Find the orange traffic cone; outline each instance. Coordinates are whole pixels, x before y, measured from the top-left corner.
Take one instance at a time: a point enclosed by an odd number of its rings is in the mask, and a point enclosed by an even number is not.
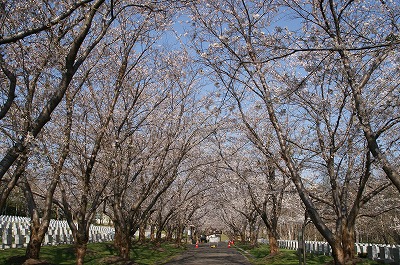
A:
[[[198,242],[196,242],[195,248],[196,248],[200,247],[198,246]]]
[[[228,248],[231,248],[231,245],[229,240],[228,244]]]

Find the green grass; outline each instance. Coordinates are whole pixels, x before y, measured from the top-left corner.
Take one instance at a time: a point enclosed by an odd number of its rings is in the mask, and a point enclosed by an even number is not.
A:
[[[227,235],[223,234],[221,234],[221,241],[224,242],[229,240],[229,237]]]
[[[161,262],[165,262],[185,250],[183,247],[178,247],[173,244],[163,243],[159,248],[150,243],[140,244],[136,243],[133,247],[131,253],[131,260],[140,265],[150,265],[161,264]],[[104,264],[124,264],[120,262],[117,256],[117,252],[114,248],[112,243],[97,243],[95,244],[88,244],[88,249],[85,258],[85,264],[91,265]],[[44,246],[41,250],[40,259],[54,265],[71,265],[75,264],[75,257],[73,245],[61,245],[59,246]],[[24,259],[25,249],[8,249],[6,250],[0,250],[0,265],[18,265],[22,264]]]
[[[256,248],[250,248],[250,246],[245,244],[239,244],[238,247],[247,253],[246,255],[250,261],[254,265],[299,265],[299,258],[296,251],[284,249],[280,249],[280,253],[276,255],[272,256],[269,255],[269,245],[262,244]],[[332,257],[327,256],[323,255],[316,255],[307,253],[306,257],[306,261],[307,265],[321,265],[326,264],[332,261]],[[365,259],[359,259],[358,265],[375,265],[380,263],[371,260]]]
[[[158,248],[156,248],[151,244],[136,245],[131,253],[131,257],[136,263],[146,265],[161,264],[161,262],[165,262],[175,256],[183,252],[186,249],[183,247],[178,247],[173,244],[167,244],[167,243]]]

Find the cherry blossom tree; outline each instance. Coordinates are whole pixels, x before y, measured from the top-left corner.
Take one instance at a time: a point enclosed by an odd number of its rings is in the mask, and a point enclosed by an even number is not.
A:
[[[301,4],[287,3],[288,7],[296,13],[304,22],[304,33],[297,37],[304,42],[296,48],[293,46],[289,48],[294,51],[303,50],[310,51],[309,55],[319,54],[327,58],[334,58],[336,73],[342,77],[342,81],[347,87],[351,96],[353,110],[358,120],[358,124],[364,135],[371,153],[379,162],[383,171],[400,192],[400,177],[397,163],[398,136],[399,116],[399,109],[397,88],[398,84],[398,50],[400,46],[398,11],[400,7],[395,1],[373,1],[366,3],[351,2],[347,3],[335,3],[331,1],[321,1],[317,2],[305,2]],[[314,60],[314,69],[310,74],[318,74],[319,70],[315,68],[315,64],[325,65],[323,60]],[[312,36],[308,33],[313,31]],[[379,29],[375,26],[379,24]]]
[[[25,157],[30,145],[50,119],[52,113],[61,101],[74,76],[96,46],[104,36],[111,22],[102,22],[93,27],[94,21],[105,21],[110,10],[104,5],[104,0],[97,1],[81,1],[72,5],[63,5],[60,11],[53,8],[60,8],[58,4],[41,5],[31,1],[15,3],[16,7],[6,4],[2,6],[5,20],[2,24],[3,28],[1,58],[2,72],[8,79],[8,96],[2,108],[2,113],[6,114],[2,119],[2,126],[6,141],[2,148],[2,158],[0,162],[0,178],[2,179],[6,174],[10,177],[8,182],[12,185],[20,175],[19,173],[23,167]],[[25,110],[12,116],[20,118],[14,127],[7,125],[11,123],[9,114],[14,111]],[[8,172],[16,160],[16,169],[14,173]],[[44,30],[50,28],[54,30],[54,34],[47,34]],[[31,10],[30,15],[25,15],[26,10]],[[98,12],[104,7],[103,13]],[[69,25],[76,25],[72,29]],[[52,52],[58,55],[53,57]],[[16,106],[24,106],[17,109]],[[17,95],[18,101],[14,100]],[[24,25],[22,29],[19,25]]]
[[[172,235],[174,230],[177,235],[175,237],[177,245],[181,244],[182,234],[182,230],[186,229],[190,229],[190,226],[197,222],[196,213],[201,211],[204,206],[209,202],[208,195],[210,190],[213,189],[213,181],[207,181],[207,179],[204,175],[213,164],[208,161],[202,160],[201,148],[194,148],[201,152],[191,152],[191,161],[186,163],[188,167],[185,169],[184,174],[180,175],[166,192],[162,195],[157,203],[152,219],[156,225],[156,242],[159,243],[161,239],[161,235],[162,231],[167,231],[167,236]],[[206,163],[198,163],[201,161]]]
[[[131,82],[135,82],[134,74],[141,78],[142,65],[141,61],[148,54],[156,36],[152,36],[150,32],[155,30],[154,26],[160,26],[153,23],[161,13],[155,13],[140,6],[125,10],[119,14],[118,30],[107,36],[107,41],[120,44],[116,46],[109,46],[106,42],[101,51],[93,57],[93,73],[85,83],[83,88],[79,94],[79,100],[75,101],[75,118],[70,156],[68,160],[68,167],[59,185],[60,196],[57,201],[58,206],[62,208],[73,234],[77,257],[77,264],[82,264],[86,251],[86,246],[89,239],[89,229],[98,207],[103,203],[106,189],[111,180],[110,175],[112,169],[107,161],[111,161],[106,149],[110,144],[108,135],[111,123],[118,106],[127,102],[119,103],[121,94],[130,87]],[[125,107],[135,107],[135,98],[133,98],[133,104],[129,103]]]
[[[357,220],[356,228],[357,242],[369,242],[389,244],[396,244],[399,239],[399,214],[398,207],[400,198],[396,196],[397,189],[393,186],[378,194],[360,213],[360,216]]]
[[[168,22],[165,11],[173,5],[180,5],[181,1],[141,1],[133,3],[129,1],[97,1],[81,1],[74,3],[39,3],[32,1],[13,3],[7,2],[2,5],[2,18],[1,59],[2,81],[7,89],[1,107],[2,132],[8,137],[9,141],[2,144],[3,158],[0,163],[1,178],[6,175],[8,184],[3,186],[1,202],[3,204],[19,178],[23,176],[22,182],[29,202],[29,208],[36,227],[31,228],[37,231],[39,222],[33,194],[32,183],[24,174],[25,168],[32,169],[27,160],[33,153],[29,150],[37,143],[54,152],[54,148],[48,139],[40,135],[71,84],[82,91],[75,91],[81,99],[73,103],[68,99],[69,110],[74,105],[72,136],[72,146],[69,142],[70,133],[66,133],[61,144],[59,162],[50,161],[54,168],[50,186],[46,195],[38,194],[41,198],[46,197],[46,211],[39,234],[42,238],[47,228],[52,198],[56,185],[60,184],[61,200],[56,201],[63,210],[74,233],[78,256],[77,263],[82,262],[87,236],[87,231],[95,211],[101,200],[101,194],[108,181],[98,182],[99,187],[98,193],[93,196],[91,189],[93,172],[103,175],[106,168],[97,167],[97,159],[103,156],[101,151],[106,132],[127,75],[131,73],[142,56],[154,42],[153,34],[157,27],[164,28]],[[38,257],[41,238],[35,238],[36,250],[29,248],[28,256]],[[80,197],[80,208],[74,209],[70,195]],[[62,183],[57,183],[65,162],[68,166],[69,172],[64,174]],[[113,70],[110,61],[120,62]],[[79,131],[77,122],[86,125]],[[88,154],[77,159],[77,150],[81,151],[80,155]],[[131,61],[133,50],[138,57]],[[107,80],[114,85],[114,89],[106,84]],[[73,172],[74,167],[80,169],[81,177],[77,171]],[[144,44],[140,49],[134,44],[139,43]],[[82,186],[75,186],[81,179]],[[113,31],[107,32],[112,24]],[[90,199],[91,209],[87,208]],[[67,123],[71,124],[70,115]],[[74,152],[69,152],[71,145]],[[73,164],[82,162],[81,166]],[[37,232],[31,234],[33,239]],[[21,27],[21,20],[25,21]],[[41,145],[39,141],[46,141]],[[76,220],[80,225],[75,225]]]
[[[274,2],[267,3],[258,1],[242,2],[221,1],[217,4],[205,3],[194,8],[193,15],[197,25],[193,35],[195,48],[207,66],[212,68],[221,86],[230,93],[243,113],[250,110],[249,104],[258,105],[261,113],[266,113],[268,119],[265,125],[273,129],[272,140],[278,144],[281,160],[274,163],[282,174],[290,177],[298,192],[313,223],[332,247],[336,264],[344,264],[345,260],[354,258],[353,245],[345,240],[353,241],[354,237],[350,236],[358,211],[372,196],[388,186],[384,184],[373,189],[370,193],[365,193],[365,183],[370,179],[372,163],[363,145],[355,144],[358,138],[357,127],[353,122],[354,112],[349,111],[350,106],[346,87],[342,90],[340,84],[341,78],[332,77],[338,72],[331,69],[336,65],[334,60],[320,54],[318,58],[314,55],[310,60],[314,59],[320,64],[305,69],[309,74],[305,76],[299,65],[308,59],[307,54],[295,49],[299,42],[294,33],[280,27],[271,27],[275,21],[276,14],[283,9]],[[320,207],[321,199],[316,197],[308,183],[320,186],[326,175],[332,201],[322,201],[334,210],[329,215],[335,214],[335,226],[323,220],[324,210]],[[310,173],[321,161],[323,166],[317,174]],[[349,186],[356,187],[356,191],[350,193],[358,195],[350,199]],[[321,67],[325,74],[313,75]],[[347,156],[346,152],[352,153],[352,157]],[[248,125],[250,131],[257,131]],[[300,96],[302,100],[298,100],[295,96]],[[331,94],[333,88],[336,93]],[[289,56],[295,54],[300,56]]]
[[[124,260],[128,257],[131,244],[131,238],[140,226],[144,226],[155,210],[158,200],[163,198],[163,194],[174,187],[174,182],[191,175],[191,171],[198,167],[199,156],[195,158],[192,154],[196,149],[198,155],[198,147],[211,133],[212,127],[208,128],[208,116],[202,114],[199,103],[196,99],[198,86],[197,81],[198,71],[191,68],[191,62],[186,53],[160,51],[153,54],[154,62],[153,74],[135,102],[136,106],[132,110],[124,119],[115,119],[114,130],[112,137],[115,144],[113,153],[119,158],[112,167],[113,181],[111,194],[108,201],[112,210],[112,217],[116,230],[115,244],[119,250],[119,254]]]
[[[236,239],[238,235],[242,242],[249,242],[252,247],[257,246],[260,218],[251,200],[247,194],[247,188],[239,185],[231,186],[223,190],[223,197],[219,203],[219,207],[214,207],[221,210],[221,212],[218,216],[223,222],[226,228],[227,234],[231,236],[232,239]],[[212,220],[216,220],[215,216]]]
[[[236,124],[232,125],[229,132],[229,141],[221,139],[224,137],[218,137],[219,152],[225,168],[233,174],[233,182],[228,185],[240,185],[245,187],[245,191],[241,193],[241,196],[245,196],[251,203],[255,211],[262,220],[267,228],[270,248],[270,253],[274,254],[278,253],[278,224],[281,213],[283,197],[286,189],[290,182],[286,176],[281,176],[275,165],[273,154],[273,145],[268,141],[269,134],[261,131],[256,132],[256,128],[264,128],[262,124],[262,116],[258,113],[257,117],[246,117],[243,112],[239,120],[243,119],[243,126]],[[240,211],[245,211],[242,209],[237,209],[238,206],[230,206]],[[235,132],[235,128],[240,131]]]
[[[41,196],[46,199],[44,205],[41,209],[45,215],[39,216],[39,206],[33,195],[37,191],[30,182],[33,176],[47,172],[38,172],[34,165],[38,165],[37,157],[43,155],[36,152],[37,146],[48,148],[55,152],[50,142],[41,142],[50,139],[42,136],[45,125],[49,123],[52,114],[56,115],[55,110],[64,97],[75,76],[85,79],[86,71],[81,71],[82,67],[92,52],[104,36],[113,19],[101,21],[107,17],[110,10],[104,5],[104,1],[81,1],[74,4],[54,4],[42,5],[32,1],[14,3],[7,2],[2,5],[3,13],[1,46],[1,62],[2,72],[8,79],[8,94],[1,108],[2,126],[2,131],[8,140],[2,144],[1,178],[5,177],[2,187],[0,204],[1,208],[11,191],[22,176],[21,185],[24,189],[32,222],[31,229],[31,238],[27,253],[27,258],[38,258],[40,250],[41,243],[49,225],[52,206],[52,197],[69,150],[69,139],[72,116],[71,112],[72,100],[76,92],[71,90],[66,100],[66,123],[51,128],[62,133],[64,125],[67,125],[65,131],[60,137],[65,141],[60,143],[60,155],[57,162],[49,160],[54,170],[50,175],[51,179],[47,189]],[[73,90],[80,89],[79,81]],[[75,24],[75,28],[69,26]]]
[[[180,243],[184,226],[193,225],[197,231],[221,228],[220,220],[231,232],[255,243],[262,220],[268,229],[272,254],[277,251],[279,220],[293,220],[295,228],[303,216],[285,204],[285,194],[292,196],[295,188],[310,221],[332,247],[335,264],[342,264],[354,258],[357,225],[364,228],[366,218],[383,214],[398,223],[396,202],[389,203],[388,198],[400,190],[399,151],[399,4],[394,1],[350,1],[337,3],[331,0],[309,1],[227,1],[167,1],[131,0],[27,1],[3,1],[0,6],[0,138],[0,209],[4,208],[7,199],[17,184],[24,192],[31,221],[31,241],[26,253],[28,258],[38,258],[42,241],[48,227],[55,203],[63,212],[73,232],[78,264],[82,264],[89,238],[89,227],[100,208],[113,219],[116,231],[115,244],[122,259],[128,259],[132,234],[149,223],[157,227],[157,240],[164,229]],[[182,25],[174,28],[174,34],[164,32],[173,27],[173,15],[187,4],[191,4],[189,12],[190,31],[180,35]],[[387,228],[392,238],[383,241],[398,240],[397,228]],[[388,204],[381,212],[376,210],[379,204]]]
[[[66,94],[65,112],[55,111],[54,115],[60,115],[58,127],[65,127],[61,135],[49,135],[48,130],[44,129],[43,134],[46,140],[41,142],[43,148],[39,155],[38,161],[32,159],[37,156],[32,155],[30,164],[39,165],[43,169],[47,167],[46,163],[41,163],[40,160],[46,157],[51,167],[51,174],[43,170],[37,172],[35,168],[28,167],[25,171],[20,182],[26,198],[30,217],[31,217],[30,240],[26,252],[26,258],[39,259],[40,251],[44,237],[47,232],[53,212],[53,199],[54,193],[63,170],[63,166],[68,156],[72,123],[73,107],[72,103],[74,94],[67,91]],[[51,144],[55,145],[60,144],[59,157],[54,155],[59,153],[54,148],[50,148]],[[37,174],[40,176],[49,176],[49,179],[32,177]],[[59,130],[55,128],[56,133]],[[49,128],[53,127],[49,124]]]

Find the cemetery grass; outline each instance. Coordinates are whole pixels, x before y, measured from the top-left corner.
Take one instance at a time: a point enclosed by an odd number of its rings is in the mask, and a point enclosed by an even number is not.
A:
[[[164,263],[171,259],[185,250],[185,248],[176,246],[175,244],[169,243],[164,243],[157,247],[153,244],[148,242],[143,244],[135,243],[132,248],[130,259],[130,261],[121,261],[117,255],[117,251],[114,247],[112,242],[106,243],[98,243],[88,244],[87,255],[86,253],[84,264],[91,265],[103,264],[105,265],[112,264],[123,265],[127,264],[134,265],[154,265]],[[74,251],[74,247],[71,245],[61,245],[57,246],[44,246],[41,248],[40,259],[43,265],[72,265],[76,264]],[[25,248],[21,248],[19,249],[12,249],[0,250],[0,265],[21,265],[25,259]]]
[[[265,244],[260,244],[257,248],[252,248],[248,245],[239,243],[238,248],[242,250],[249,260],[253,265],[299,265],[299,259],[298,255],[296,251],[284,249],[280,249],[280,253],[276,255],[272,256],[269,255],[269,246]],[[318,255],[307,253],[306,256],[306,261],[307,265],[315,265],[332,264],[333,259],[329,256],[322,255]],[[366,259],[358,259],[356,265],[374,265],[381,264],[374,261]]]

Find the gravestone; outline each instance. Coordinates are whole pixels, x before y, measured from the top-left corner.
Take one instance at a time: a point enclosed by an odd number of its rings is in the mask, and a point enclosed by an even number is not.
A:
[[[375,245],[371,245],[367,247],[368,257],[369,259],[373,259],[373,260],[377,258],[378,256],[378,247]]]
[[[392,260],[397,264],[400,264],[400,251],[399,247],[393,246],[394,247],[390,248],[390,252]]]
[[[10,248],[12,245],[12,230],[10,226],[9,228],[7,228],[3,230],[2,241],[3,244],[5,249]]]

